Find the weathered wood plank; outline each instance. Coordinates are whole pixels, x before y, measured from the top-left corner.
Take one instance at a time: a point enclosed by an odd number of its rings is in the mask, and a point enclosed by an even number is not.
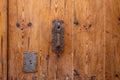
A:
[[[104,80],[104,73],[105,69],[104,65],[105,61],[104,55],[105,57],[104,44],[105,40],[104,35],[105,37],[104,30],[104,0],[74,0],[74,21],[73,36],[73,40],[74,58],[74,80]]]
[[[41,26],[41,39],[40,37],[41,41],[41,72],[42,72],[41,75],[43,80],[72,80],[72,25],[71,27],[72,23],[72,1],[70,0],[42,0],[41,3],[41,16],[40,20]],[[56,54],[52,52],[52,26],[53,28],[52,23],[53,20],[57,20],[57,19],[65,21],[63,25],[65,30],[64,31],[64,35],[65,33],[64,37],[65,43],[64,51],[60,57],[61,58],[57,58],[57,56]]]
[[[8,37],[9,43],[9,52],[8,57],[9,55],[8,62],[9,60],[8,67],[8,75],[10,80],[35,80],[32,78],[38,78],[40,75],[40,49],[39,51],[40,45],[40,22],[39,24],[40,18],[39,19],[40,15],[40,0],[35,1],[31,0],[9,0],[9,39]],[[23,70],[23,53],[27,51],[28,52],[37,52],[38,54],[38,72],[36,73],[24,73]]]
[[[105,8],[106,8],[105,21],[105,26],[106,34],[105,38],[106,36],[106,42],[105,40],[106,45],[104,46],[106,46],[105,51],[106,49],[106,57],[105,55],[106,59],[105,62],[106,64],[105,65],[106,69],[105,67],[106,75],[106,80],[120,80],[120,0],[105,0],[105,5],[106,3]]]
[[[7,0],[0,0],[0,80],[6,80],[7,78]]]

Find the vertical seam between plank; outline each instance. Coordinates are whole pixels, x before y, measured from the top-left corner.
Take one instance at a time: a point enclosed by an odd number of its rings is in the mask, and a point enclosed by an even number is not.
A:
[[[103,73],[104,77],[104,80],[105,80],[105,74],[106,76],[105,71],[105,70],[106,64],[105,66],[106,54],[106,49],[105,45],[106,37],[106,32],[105,34],[106,26],[105,28],[106,22],[105,17],[106,11],[105,0],[102,2],[104,2],[103,6],[104,16],[104,75]]]
[[[73,23],[74,19],[74,0],[70,0],[72,1],[72,80],[74,80],[74,74],[73,76],[74,70],[74,38],[73,35],[74,37],[74,32],[73,27],[74,27]]]
[[[8,54],[9,50],[8,52],[9,44],[9,0],[6,0],[7,12],[7,25],[6,30],[7,28],[7,32],[6,35],[7,33],[6,37],[7,41],[6,42],[6,50],[7,48],[6,57],[6,61],[7,59],[6,64],[6,80],[8,80],[8,75],[9,77],[8,72],[8,67],[9,69],[8,62]]]

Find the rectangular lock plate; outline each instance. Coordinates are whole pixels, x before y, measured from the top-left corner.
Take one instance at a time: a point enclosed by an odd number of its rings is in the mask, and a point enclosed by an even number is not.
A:
[[[61,55],[59,54],[63,53],[64,49],[64,28],[62,24],[65,23],[61,20],[54,20],[53,22],[52,35],[52,51],[58,55]]]
[[[35,52],[24,52],[24,58],[23,71],[26,72],[37,72],[37,53]]]

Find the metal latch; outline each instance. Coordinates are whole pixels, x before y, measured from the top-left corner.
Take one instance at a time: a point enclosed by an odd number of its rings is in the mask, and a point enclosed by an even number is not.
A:
[[[62,27],[63,21],[61,20],[54,20],[53,22],[52,35],[52,51],[57,54],[58,54],[58,55],[64,51],[64,30],[63,25]]]
[[[37,53],[35,52],[24,52],[24,58],[23,71],[26,72],[37,72]]]

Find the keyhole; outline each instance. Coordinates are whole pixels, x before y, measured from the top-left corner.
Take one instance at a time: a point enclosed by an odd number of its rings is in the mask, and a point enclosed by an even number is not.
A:
[[[57,29],[60,29],[60,26],[58,26]]]
[[[32,64],[32,60],[29,60],[29,63]]]

